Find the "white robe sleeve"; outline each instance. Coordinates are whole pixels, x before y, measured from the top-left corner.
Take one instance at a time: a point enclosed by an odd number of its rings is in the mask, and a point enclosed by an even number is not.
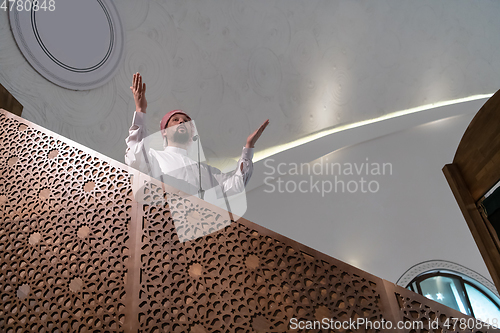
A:
[[[241,156],[239,160],[235,171],[228,173],[213,172],[214,177],[222,187],[223,190],[228,196],[243,192],[245,187],[249,181],[253,171],[253,164],[252,160],[253,156],[253,148],[245,148],[244,146]]]
[[[144,148],[144,138],[147,137],[147,133],[145,125],[145,113],[139,112],[135,112],[133,118],[132,125],[129,130],[129,136],[125,139],[127,146],[125,156],[125,163],[130,166],[140,171],[145,173],[149,173],[149,169],[148,158],[147,153]]]

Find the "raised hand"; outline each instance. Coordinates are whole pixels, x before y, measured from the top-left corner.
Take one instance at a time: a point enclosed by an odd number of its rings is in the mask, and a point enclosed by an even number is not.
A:
[[[261,135],[262,133],[269,123],[269,119],[267,119],[258,129],[248,136],[247,141],[245,147],[248,148],[254,148],[255,144]]]
[[[131,87],[129,88],[131,89],[134,96],[134,99],[136,107],[136,111],[146,113],[147,105],[146,97],[145,96],[146,88],[146,84],[142,82],[142,77],[139,73],[135,73],[133,76],[133,82]]]

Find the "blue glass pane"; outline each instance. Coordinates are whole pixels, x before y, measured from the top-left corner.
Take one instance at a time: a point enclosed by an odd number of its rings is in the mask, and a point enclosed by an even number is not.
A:
[[[465,284],[465,287],[468,294],[475,317],[496,327],[500,327],[500,311],[498,307],[488,298],[480,291],[471,285]]]
[[[472,315],[465,299],[464,291],[459,280],[454,278],[441,276],[434,276],[420,282],[421,291],[423,295],[428,298],[468,315]]]

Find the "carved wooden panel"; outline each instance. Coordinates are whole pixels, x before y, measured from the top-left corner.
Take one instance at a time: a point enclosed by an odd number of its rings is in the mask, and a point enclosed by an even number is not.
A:
[[[130,187],[127,181],[127,172],[114,167],[107,162],[27,124],[0,114],[1,125],[0,164],[0,250],[1,254],[0,271],[0,332],[25,332],[29,331],[52,332],[124,331],[126,299],[125,285],[127,276],[126,267],[130,250],[128,244],[131,206]]]
[[[391,287],[383,280],[243,219],[230,223],[227,213],[194,197],[189,197],[140,173],[13,115],[0,111],[0,332],[7,332],[275,332],[319,332],[325,329],[292,329],[289,321],[320,321],[324,318],[341,322],[363,318],[373,321],[392,321],[412,317],[415,298],[421,305],[418,311],[428,317],[434,304],[398,286]],[[358,332],[381,332],[385,330],[359,328]],[[447,314],[447,309],[441,306],[440,313]]]
[[[488,332],[499,332],[490,325],[484,323],[467,316],[460,312],[428,299],[426,297],[414,293],[409,290],[393,285],[391,286],[387,285],[387,292],[393,295],[396,302],[396,307],[399,314],[398,321],[407,323],[408,332],[431,332],[436,333],[459,332],[481,333]]]
[[[157,209],[148,208],[145,212],[143,235],[144,243],[142,249],[141,299],[139,311],[140,323],[140,332],[158,331],[181,332],[286,332],[291,317],[303,320],[320,320],[325,317],[340,320],[362,317],[374,320],[387,319],[381,311],[380,279],[345,269],[344,265],[336,263],[312,251],[313,255],[303,251],[298,243],[263,234],[256,228],[240,223],[233,223],[222,231],[185,243],[179,242],[172,220],[168,214],[159,214]]]

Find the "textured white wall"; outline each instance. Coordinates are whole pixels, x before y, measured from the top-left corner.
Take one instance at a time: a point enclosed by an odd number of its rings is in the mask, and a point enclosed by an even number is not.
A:
[[[19,51],[10,31],[7,13],[0,10],[0,81],[25,107],[23,114],[25,118],[118,160],[123,161],[124,143],[134,107],[129,88],[132,74],[137,71],[142,73],[148,85],[147,91],[149,127],[154,131],[165,111],[180,107],[195,117],[208,157],[237,156],[248,134],[268,117],[272,122],[259,142],[257,149],[267,148],[296,139],[313,132],[429,103],[496,91],[500,86],[500,20],[500,1],[440,0],[388,0],[384,1],[324,0],[241,1],[237,0],[184,1],[176,0],[121,0],[115,2],[122,19],[126,41],[123,63],[115,78],[100,88],[89,91],[70,91],[48,82],[30,66]],[[403,232],[409,231],[423,239],[430,239],[427,247],[439,259],[458,259],[458,255],[438,256],[440,250],[453,251],[438,239],[446,230],[429,231],[430,235],[414,232],[423,221],[430,223],[444,217],[443,207],[428,209],[423,199],[413,200],[405,184],[420,185],[422,179],[435,179],[429,185],[444,195],[445,185],[440,170],[443,164],[450,161],[458,142],[449,143],[447,133],[456,139],[462,135],[467,119],[461,118],[448,127],[422,126],[403,134],[390,136],[335,154],[336,158],[362,159],[367,158],[391,160],[398,174],[384,184],[382,197],[365,203],[364,198],[356,198],[357,208],[346,195],[330,201],[311,202],[311,197],[302,198],[312,205],[321,205],[320,216],[304,210],[304,216],[290,214],[292,228],[284,233],[294,237],[293,228],[300,230],[314,220],[321,236],[319,240],[307,237],[303,242],[393,281],[408,267],[423,259],[429,259],[429,254],[418,255],[424,246],[410,246],[405,242]],[[396,246],[389,249],[381,247],[389,229],[394,228]],[[448,223],[455,223],[460,217],[447,192],[448,208],[456,214]],[[353,233],[364,229],[371,234],[357,241]],[[273,197],[274,203],[288,205],[287,197]],[[274,228],[273,224],[255,217],[255,222]],[[433,161],[424,168],[418,164],[427,158]],[[346,137],[343,142],[346,147],[357,139]],[[471,268],[483,268],[454,260]],[[390,268],[395,259],[399,266]],[[401,229],[403,223],[411,228]],[[414,191],[425,191],[417,186]]]

